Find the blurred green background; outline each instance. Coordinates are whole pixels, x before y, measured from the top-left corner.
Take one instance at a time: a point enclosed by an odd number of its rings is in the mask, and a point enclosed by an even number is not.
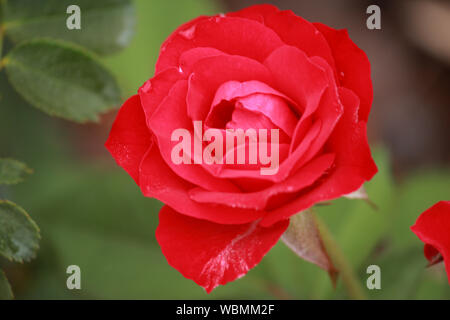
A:
[[[0,101],[0,156],[10,156],[24,161],[36,172],[19,186],[0,188],[0,195],[18,203],[29,212],[41,229],[42,239],[37,259],[27,264],[10,263],[0,257],[0,265],[4,270],[18,299],[288,299],[346,299],[347,295],[340,281],[334,291],[326,272],[300,259],[281,242],[245,277],[215,290],[210,295],[168,265],[154,237],[160,202],[143,197],[131,178],[116,165],[103,146],[116,112],[104,115],[100,124],[77,125],[50,117],[29,106],[7,83],[5,75],[0,73],[0,86],[5,94]],[[378,94],[373,107],[375,120],[371,127],[374,156],[380,172],[367,186],[368,194],[379,210],[373,209],[364,201],[340,199],[317,209],[325,220],[354,268],[364,287],[368,276],[366,270],[369,265],[380,265],[382,273],[382,289],[365,292],[371,299],[450,299],[450,287],[442,264],[425,269],[427,263],[423,256],[423,245],[409,229],[420,213],[438,201],[450,198],[450,171],[447,158],[407,161],[401,148],[389,138],[391,133],[379,124],[381,116],[376,110],[384,102],[377,89],[383,90],[379,73],[375,68],[375,90]],[[130,45],[124,50],[102,60],[116,76],[122,89],[124,98],[134,93],[143,82],[152,76],[160,45],[178,25],[201,14],[213,14],[243,7],[234,1],[186,0],[169,1],[149,0],[136,0],[137,24],[136,33]],[[66,267],[73,264],[80,266],[82,274],[82,290],[69,291],[66,287]],[[437,145],[447,153],[449,137],[444,135],[442,145]],[[280,8],[289,9],[292,2],[280,0]],[[407,52],[417,53],[420,49],[407,48]],[[428,61],[434,61],[423,53],[419,56]],[[373,47],[366,46],[370,58]],[[334,27],[345,27],[343,21]],[[444,61],[438,61],[443,66],[448,67]],[[418,145],[411,144],[408,148],[413,149]],[[442,103],[448,107],[449,99]],[[398,127],[409,124],[403,121]],[[379,61],[372,64],[380,67]]]

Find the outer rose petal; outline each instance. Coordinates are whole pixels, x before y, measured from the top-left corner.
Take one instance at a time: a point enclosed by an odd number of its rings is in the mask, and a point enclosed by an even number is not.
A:
[[[332,50],[336,65],[338,77],[341,86],[348,88],[355,92],[360,100],[359,118],[364,121],[367,122],[371,107],[373,98],[373,90],[371,76],[370,63],[365,52],[358,47],[349,37],[347,30],[336,30],[320,23],[314,23],[315,27],[325,36]]]
[[[126,172],[139,184],[139,166],[141,161],[151,144],[151,134],[145,122],[145,115],[142,108],[139,96],[135,95],[126,101],[119,111],[110,133],[109,137],[105,145],[119,166],[123,167]]]
[[[424,253],[430,252],[429,246],[431,246],[443,256],[449,281],[450,284],[450,201],[440,201],[421,214],[415,225],[411,227],[412,231],[428,246],[428,250]],[[432,262],[433,257],[430,255],[426,257]]]
[[[284,43],[298,48],[304,52],[310,57],[317,56],[324,58],[333,69],[334,67],[334,61],[331,50],[325,38],[316,28],[312,23],[295,14],[290,10],[286,10],[282,11],[272,5],[264,4],[249,7],[236,12],[229,13],[228,16],[235,16],[254,20],[258,21],[276,32]]]
[[[207,16],[200,16],[180,26],[165,40],[161,46],[160,50],[160,54],[156,63],[155,70],[155,74],[157,74],[165,69],[169,67],[178,67],[177,63],[180,56],[183,51],[184,51],[182,46],[180,46],[179,50],[169,50],[167,53],[167,47],[178,37],[182,34],[186,34],[191,28],[193,26],[201,21],[206,21],[209,17]]]
[[[180,56],[186,51],[198,47],[209,47],[217,49],[227,54],[244,56],[261,62],[276,48],[284,44],[279,37],[274,31],[255,21],[238,18],[217,16],[198,20],[181,31],[177,30],[164,44],[161,49],[161,53],[157,61],[156,74],[167,68],[172,67],[178,68]]]
[[[142,106],[146,116],[147,120],[149,120],[159,105],[168,94],[173,85],[179,80],[183,78],[179,71],[175,68],[169,68],[158,74],[152,78],[146,81],[143,86],[139,89],[139,95],[141,100]]]
[[[192,67],[199,61],[206,58],[223,55],[227,55],[227,54],[219,50],[213,48],[207,47],[197,47],[184,52],[179,59],[179,63],[180,71],[186,75],[190,75],[192,72]]]
[[[357,96],[350,90],[341,87],[338,90],[340,98],[345,110],[343,116],[339,122],[328,143],[327,148],[333,150],[337,155],[336,163],[340,166],[347,166],[351,168],[353,175],[363,178],[363,180],[369,181],[378,171],[376,164],[373,160],[367,138],[367,125],[365,121],[358,118],[358,113],[360,102]],[[349,192],[356,191],[362,185],[362,181],[360,186]]]
[[[165,205],[161,210],[159,216],[159,224],[155,234],[162,251],[170,265],[178,270],[187,278],[191,279],[204,288],[209,293],[216,287],[227,283],[243,276],[252,268],[258,264],[266,253],[274,246],[280,237],[288,227],[289,221],[284,220],[268,228],[259,227],[257,222],[238,225],[222,225],[191,218],[178,213],[169,207]]]

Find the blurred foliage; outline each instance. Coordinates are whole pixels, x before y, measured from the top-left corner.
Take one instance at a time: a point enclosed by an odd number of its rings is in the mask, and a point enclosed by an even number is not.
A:
[[[4,30],[7,36],[17,43],[42,37],[46,37],[73,42],[90,49],[100,54],[109,54],[119,51],[127,46],[133,35],[135,20],[134,7],[131,0],[37,0],[22,0],[2,1],[2,8],[4,16]],[[66,28],[67,8],[71,5],[78,5],[82,10],[82,30],[70,30]]]
[[[36,252],[39,247],[39,241],[40,237],[39,233],[39,229],[35,223],[23,209],[17,205],[7,200],[0,200],[0,254],[10,260],[20,262],[29,261],[36,256]]]
[[[111,53],[125,46],[133,35],[134,19],[134,7],[131,0],[99,0],[94,3],[80,0],[75,4],[82,5],[87,28],[81,31],[81,16],[80,7],[63,0],[44,0],[38,1],[22,0],[10,1],[0,0],[0,71],[5,69],[9,82],[29,104],[51,115],[77,122],[97,121],[100,114],[120,104],[120,90],[114,78],[90,52],[82,47],[76,46],[70,42],[84,44],[100,53]],[[40,238],[39,229],[23,208],[7,200],[0,200],[0,255],[12,261],[22,262],[30,260],[36,256]],[[32,172],[22,162],[6,159],[0,159],[0,184],[14,184],[22,181],[24,176]],[[2,296],[12,291],[1,268],[2,279],[1,286]],[[0,96],[10,96],[12,91],[10,86],[2,86]],[[76,30],[69,31],[69,20],[77,21]],[[2,153],[7,153],[8,149],[0,149]],[[7,55],[2,54],[5,46]],[[11,133],[6,130],[5,137]],[[65,14],[71,14],[69,19]],[[114,20],[115,26],[110,25]],[[66,18],[67,24],[63,25]],[[0,194],[0,199],[5,197]]]
[[[20,201],[24,208],[33,211],[33,217],[41,228],[42,235],[41,248],[37,259],[30,264],[18,267],[0,259],[0,265],[8,275],[17,298],[44,299],[110,298],[141,299],[238,299],[242,298],[255,299],[339,299],[347,297],[340,280],[335,291],[327,273],[312,264],[300,259],[280,241],[269,253],[258,266],[241,279],[217,289],[210,295],[168,265],[154,237],[160,203],[155,200],[143,197],[131,178],[108,157],[101,143],[97,145],[100,154],[92,158],[78,153],[73,138],[85,128],[77,126],[72,127],[62,120],[51,119],[46,115],[29,107],[7,82],[4,74],[0,74],[0,85],[8,94],[1,97],[0,120],[0,157],[8,155],[25,160],[36,171],[26,182],[13,188],[0,188],[0,195]],[[320,217],[325,221],[352,265],[365,288],[368,265],[380,265],[382,273],[382,290],[366,291],[371,299],[450,299],[450,290],[442,264],[427,270],[423,252],[423,245],[409,229],[421,212],[436,202],[449,197],[450,170],[434,168],[413,174],[399,183],[393,181],[388,153],[381,146],[373,149],[379,172],[366,186],[368,196],[378,206],[377,211],[361,200],[337,199],[331,205],[316,207]],[[137,32],[129,47],[118,54],[102,59],[118,78],[119,83],[126,95],[134,93],[141,84],[151,76],[161,43],[178,25],[198,15],[221,12],[212,1],[204,0],[161,1],[153,0],[136,0]],[[69,291],[66,287],[66,267],[73,264],[80,266],[82,274],[82,290]],[[106,131],[100,134],[106,139]]]
[[[98,114],[120,105],[120,91],[113,76],[99,62],[89,50],[93,50],[101,54],[110,54],[126,46],[134,34],[134,25],[135,17],[134,6],[131,0],[98,0],[94,2],[86,0],[71,1],[65,0],[28,0],[6,1],[0,0],[0,36],[2,43],[4,37],[12,41],[13,47],[0,61],[0,70],[4,68],[12,85],[31,105],[51,115],[77,122],[98,121]],[[69,20],[78,20],[78,29],[69,30]],[[4,49],[0,43],[0,50]]]
[[[11,288],[7,279],[3,271],[1,269],[0,271],[0,300],[9,300],[14,298],[13,294],[11,290]]]
[[[32,173],[32,170],[23,163],[19,161],[12,159],[0,159],[0,184],[16,184],[23,181],[25,177]]]
[[[98,115],[120,104],[120,91],[113,76],[91,55],[81,48],[61,42],[47,39],[30,40],[16,47],[5,57],[5,68],[9,79],[14,88],[31,104],[50,115],[61,117],[65,119],[77,122],[98,121]]]

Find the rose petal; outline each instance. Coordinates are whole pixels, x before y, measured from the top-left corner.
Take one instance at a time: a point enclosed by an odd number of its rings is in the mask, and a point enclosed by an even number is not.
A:
[[[192,46],[188,46],[189,40],[186,36],[182,37],[179,36],[189,34],[189,31],[193,29],[191,28],[200,22],[210,18],[207,16],[200,16],[180,26],[165,40],[161,46],[159,56],[155,68],[155,74],[159,73],[167,68],[174,68],[178,69],[179,58],[184,51],[186,51],[186,47],[192,48]],[[167,50],[167,47],[174,41],[179,44],[176,46],[171,46],[171,50]]]
[[[331,151],[336,153],[335,168],[322,182],[307,192],[299,195],[297,199],[268,213],[261,223],[264,226],[268,226],[276,222],[287,218],[294,214],[306,209],[319,202],[331,200],[350,193],[360,188],[364,182],[369,180],[377,173],[377,168],[371,156],[370,149],[367,141],[366,128],[366,124],[363,120],[358,122],[358,112],[359,100],[350,90],[343,88],[339,88],[339,93],[341,101],[344,106],[344,114],[335,129],[327,145],[327,150]]]
[[[137,184],[139,184],[139,165],[144,155],[151,145],[151,134],[145,122],[145,115],[142,109],[140,99],[138,95],[134,95],[126,101],[120,109],[118,113],[105,146],[119,165],[132,177]]]
[[[255,21],[246,19],[217,16],[200,19],[177,31],[163,44],[156,68],[156,73],[170,67],[174,67],[178,68],[179,59],[182,53],[190,49],[198,47],[210,47],[221,51],[228,54],[244,56],[261,62],[276,48],[283,44],[279,37],[274,31]]]
[[[277,127],[281,129],[290,137],[292,137],[295,128],[298,121],[298,118],[288,105],[285,100],[277,96],[257,93],[238,99],[238,105],[247,110],[262,114],[272,121]]]
[[[138,91],[145,114],[147,121],[149,120],[158,107],[159,105],[168,94],[173,85],[179,80],[183,78],[180,73],[176,68],[170,68],[165,70],[149,80],[145,82],[143,86]]]
[[[328,78],[325,71],[320,67],[309,59],[304,52],[295,47],[289,46],[282,46],[274,51],[266,60],[264,64],[271,72],[273,76],[274,88],[280,91],[288,96],[292,99],[303,109],[298,111],[302,114],[302,118],[314,113],[318,106],[322,95],[328,85]]]
[[[312,57],[311,61],[321,67],[326,71],[329,85],[322,96],[320,103],[315,113],[310,116],[321,120],[322,125],[319,133],[303,156],[300,161],[296,163],[295,167],[300,167],[314,157],[322,148],[330,136],[344,112],[344,108],[340,100],[334,78],[333,72],[331,69],[323,59],[319,57]],[[295,141],[291,145],[291,150],[294,151],[297,146]],[[300,122],[301,126],[304,122],[307,126],[308,124],[304,116]]]
[[[237,12],[229,13],[228,16],[235,16],[255,20],[260,22],[276,32],[283,42],[288,45],[297,47],[304,52],[310,57],[317,56],[324,58],[331,67],[334,68],[334,61],[331,50],[325,38],[316,28],[312,23],[295,14],[290,10],[280,10],[272,5],[264,4],[260,5],[251,6]]]
[[[291,138],[298,120],[298,116],[289,105],[295,106],[295,102],[280,92],[259,81],[247,81],[243,82],[233,81],[227,81],[220,86],[216,93],[210,110],[205,122],[206,126],[208,126],[210,118],[214,116],[216,109],[220,107],[225,101],[232,102],[252,111],[263,114],[286,133]],[[222,122],[226,120],[222,119]]]
[[[204,288],[209,293],[219,285],[223,285],[243,276],[252,268],[257,265],[268,251],[274,246],[289,224],[287,220],[281,222],[268,228],[262,228],[255,222],[249,224],[235,225],[222,225],[191,218],[180,214],[165,205],[160,211],[158,227],[156,231],[156,237],[161,249],[169,264],[180,272],[187,278],[191,279]]]
[[[336,161],[338,165],[347,166],[351,166],[355,174],[363,178],[367,181],[371,179],[378,170],[372,158],[370,149],[367,138],[367,125],[365,121],[360,119],[358,115],[359,107],[359,99],[352,91],[342,87],[338,88],[341,101],[344,106],[344,114],[332,134],[326,147],[334,151],[337,156]],[[356,188],[348,193],[358,190],[361,185]]]
[[[259,170],[240,170],[231,168],[221,165],[211,165],[212,169],[207,169],[213,176],[223,178],[233,178],[231,179],[243,178],[255,180],[269,181],[277,183],[285,180],[291,173],[295,169],[294,166],[308,149],[321,130],[321,120],[317,120],[311,127],[304,139],[299,147],[283,161],[281,163],[281,145],[280,146],[280,160],[279,169],[277,173],[273,175],[261,175]]]
[[[182,179],[170,169],[164,160],[163,160],[156,144],[152,144],[154,145],[148,150],[143,159],[140,166],[140,186],[142,191],[145,196],[155,198],[170,206],[180,213],[190,216],[194,218],[202,219],[222,224],[235,224],[248,223],[261,218],[266,213],[262,211],[239,209],[240,208],[233,209],[220,205],[199,204],[190,199],[188,195],[188,191],[196,186]]]
[[[181,69],[180,71],[189,76],[192,72],[192,67],[199,61],[206,58],[223,55],[227,55],[225,53],[219,50],[213,48],[205,47],[197,47],[183,52],[180,57],[179,66]]]
[[[348,88],[355,92],[361,101],[359,113],[359,118],[364,121],[367,122],[371,107],[373,98],[373,90],[371,78],[370,63],[365,52],[358,47],[349,37],[347,30],[336,30],[320,23],[314,23],[315,27],[323,34],[331,48],[335,61],[339,81],[341,86]]]
[[[212,105],[213,107],[220,103],[222,100],[229,101],[234,99],[248,96],[257,93],[276,96],[282,98],[292,105],[296,104],[292,99],[280,92],[272,88],[265,83],[258,81],[253,80],[249,81],[240,82],[231,80],[224,83],[217,89]]]
[[[412,231],[425,243],[426,248],[425,254],[430,263],[437,262],[432,260],[437,257],[434,253],[439,252],[442,256],[444,260],[450,284],[450,239],[449,235],[450,225],[450,201],[440,201],[424,212],[420,215],[414,226],[411,227]]]
[[[187,163],[175,164],[172,158],[172,150],[180,141],[171,141],[172,134],[175,130],[184,129],[188,130],[190,134],[191,144],[191,148],[194,148],[194,141],[195,137],[192,127],[192,123],[188,117],[186,111],[187,80],[180,80],[175,84],[149,120],[149,126],[156,137],[161,154],[168,166],[178,175],[185,180],[209,190],[234,191],[239,189],[227,180],[219,180],[213,177],[199,164],[193,163],[194,157],[193,152],[188,155],[191,160],[191,164]]]
[[[316,158],[292,175],[286,180],[280,183],[275,184],[263,190],[257,192],[239,193],[212,192],[198,188],[193,189],[189,191],[189,195],[194,201],[202,203],[216,203],[221,204],[235,208],[251,208],[257,210],[265,210],[270,199],[276,195],[287,193],[295,193],[313,184],[333,164],[334,158],[334,154],[326,154]]]
[[[189,79],[189,88],[187,96],[188,112],[189,117],[193,120],[205,120],[210,110],[215,93],[223,83],[233,80],[243,82],[245,81],[256,80],[270,85],[271,81],[270,71],[260,63],[247,57],[224,55],[206,58],[199,61],[193,66],[193,73]]]

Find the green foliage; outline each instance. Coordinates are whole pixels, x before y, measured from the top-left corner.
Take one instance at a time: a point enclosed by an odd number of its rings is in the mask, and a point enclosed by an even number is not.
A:
[[[109,54],[114,53],[126,47],[130,42],[134,32],[135,16],[134,6],[131,0],[38,0],[16,0],[3,2],[5,34],[17,43],[38,38],[46,37],[73,42],[85,47],[99,54]],[[66,28],[66,19],[70,16],[65,12],[69,5],[78,5],[81,9],[81,20],[82,24],[80,30],[70,30]]]
[[[0,254],[11,260],[19,262],[28,261],[35,257],[37,249],[39,248],[39,241],[40,237],[39,233],[39,229],[35,223],[23,209],[10,201],[0,200]]]
[[[106,69],[96,62],[94,58],[82,49],[63,43],[46,40],[34,40],[16,47],[7,55],[5,65],[9,79],[17,91],[23,95],[28,102],[49,114],[78,122],[94,121],[98,120],[98,113],[106,111],[120,103],[119,90],[114,79]]]
[[[23,163],[19,161],[12,159],[0,159],[0,184],[16,184],[23,181],[25,177],[31,174],[32,170]]]
[[[10,300],[14,297],[9,283],[3,271],[0,268],[0,300]]]
[[[390,209],[391,223],[387,231],[384,250],[376,256],[383,271],[383,291],[373,296],[385,299],[394,299],[400,297],[406,299],[450,299],[450,289],[443,263],[426,269],[427,262],[423,255],[423,244],[410,229],[421,213],[440,200],[449,199],[450,183],[450,170],[434,168],[417,172],[406,178],[396,189],[396,201]]]
[[[114,78],[96,58],[82,47],[103,55],[114,53],[128,46],[134,33],[135,16],[134,5],[131,0],[79,0],[75,1],[63,0],[17,0],[17,1],[0,1],[0,51],[3,49],[3,35],[18,44],[0,60],[0,70],[5,68],[9,79],[13,86],[25,99],[28,103],[51,115],[77,122],[97,121],[100,114],[120,105],[121,99],[120,90]],[[78,5],[81,11],[81,29],[68,30],[66,22],[73,13],[66,11],[70,5]]]

